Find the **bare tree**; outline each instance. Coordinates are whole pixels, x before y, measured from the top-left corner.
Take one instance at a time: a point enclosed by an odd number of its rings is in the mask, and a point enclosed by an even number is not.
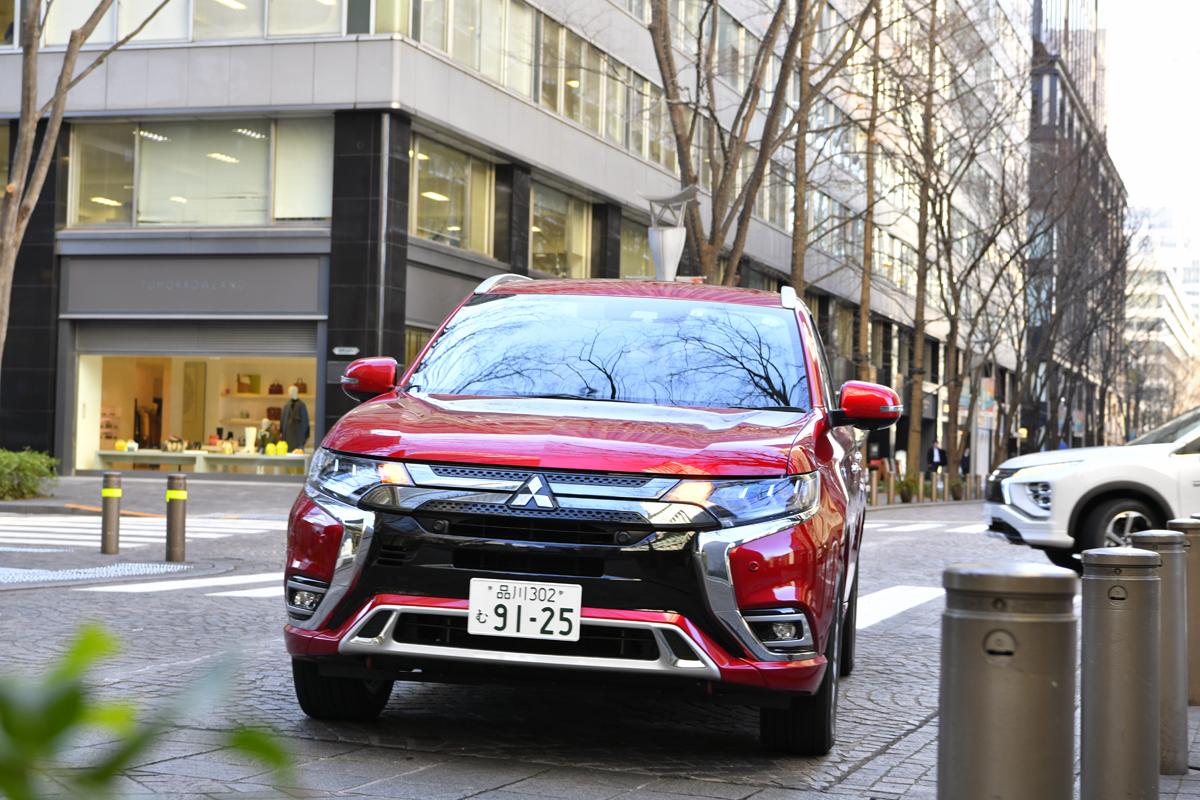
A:
[[[103,50],[88,55],[89,61],[79,69],[80,51],[114,4],[114,0],[100,0],[84,22],[70,32],[53,87],[44,92],[38,80],[44,26],[54,0],[25,0],[22,5],[20,113],[8,177],[0,201],[0,360],[3,355],[9,321],[11,294],[18,252],[56,151],[69,92],[97,69],[111,54],[137,36],[170,0],[162,0],[136,28]]]

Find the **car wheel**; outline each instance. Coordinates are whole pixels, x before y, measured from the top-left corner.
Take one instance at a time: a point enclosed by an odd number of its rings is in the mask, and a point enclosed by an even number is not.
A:
[[[828,754],[835,743],[842,625],[841,613],[834,613],[833,626],[826,649],[827,666],[818,691],[810,696],[793,697],[784,708],[760,708],[760,744],[764,749],[802,756],[822,756]],[[839,598],[843,586],[839,583]]]
[[[855,666],[856,644],[856,627],[858,588],[858,569],[856,573],[847,607],[843,619],[841,650],[839,656],[839,662],[840,677],[847,677],[851,675]]]
[[[1145,502],[1132,498],[1116,498],[1102,502],[1089,511],[1083,521],[1078,547],[1080,551],[1093,548],[1117,546],[1128,546],[1130,542],[1129,536],[1133,533],[1158,527],[1162,524],[1157,513]]]
[[[306,715],[318,720],[341,721],[371,721],[378,717],[385,707],[390,697],[394,682],[389,680],[372,680],[321,675],[316,662],[294,658],[292,664],[295,693],[300,706]]]

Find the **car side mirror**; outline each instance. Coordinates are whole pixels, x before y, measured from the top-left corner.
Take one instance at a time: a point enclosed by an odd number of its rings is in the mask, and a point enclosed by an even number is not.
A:
[[[398,366],[397,360],[390,357],[369,357],[355,360],[344,371],[340,381],[343,391],[356,402],[362,402],[395,389]]]
[[[896,392],[891,388],[877,384],[859,381],[848,381],[842,387],[839,394],[838,408],[831,413],[832,423],[836,426],[849,425],[862,430],[875,430],[889,427],[898,421],[904,409]]]

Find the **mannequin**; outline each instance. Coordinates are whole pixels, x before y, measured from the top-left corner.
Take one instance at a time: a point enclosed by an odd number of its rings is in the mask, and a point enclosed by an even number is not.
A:
[[[299,397],[299,390],[294,384],[288,387],[289,401],[283,406],[280,423],[281,435],[286,442],[289,453],[296,449],[302,449],[308,439],[310,427],[308,410],[306,405]]]

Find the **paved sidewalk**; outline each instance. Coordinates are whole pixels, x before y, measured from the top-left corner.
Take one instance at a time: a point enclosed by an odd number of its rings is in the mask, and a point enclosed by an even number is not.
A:
[[[302,476],[296,476],[294,481],[258,481],[250,477],[224,480],[188,479],[188,516],[215,515],[248,518],[285,519],[302,485]],[[48,486],[50,493],[47,497],[16,501],[0,501],[0,513],[43,514],[61,514],[65,513],[98,514],[100,507],[100,490],[102,478],[98,476],[60,477]],[[122,512],[132,512],[137,515],[165,515],[166,473],[152,475],[125,473],[122,478]]]

